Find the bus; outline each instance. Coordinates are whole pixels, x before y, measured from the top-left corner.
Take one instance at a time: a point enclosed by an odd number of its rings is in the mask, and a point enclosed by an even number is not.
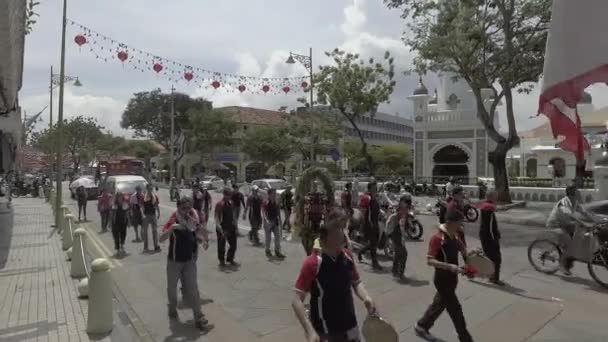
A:
[[[105,162],[106,176],[129,175],[135,175],[144,176],[145,165],[144,161],[136,159],[130,159],[126,158],[124,159],[109,161]]]

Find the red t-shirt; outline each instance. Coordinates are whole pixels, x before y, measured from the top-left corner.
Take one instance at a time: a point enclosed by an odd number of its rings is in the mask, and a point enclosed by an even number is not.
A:
[[[443,231],[439,230],[430,238],[429,245],[427,255],[429,257],[443,261],[442,259],[441,250],[444,246],[444,242],[447,238],[446,235]],[[461,234],[458,234],[455,238],[457,245],[459,251],[465,253],[466,251],[466,242]]]
[[[310,292],[317,277],[320,265],[319,254],[314,253],[305,259],[295,285],[295,290],[305,293]],[[353,287],[357,285],[361,282],[360,276],[358,272],[351,252],[344,248],[341,253],[343,253],[353,266],[351,274],[351,279]]]
[[[359,203],[359,207],[362,209],[368,209],[370,205],[371,201],[371,198],[369,194],[364,194],[366,195],[361,196]]]

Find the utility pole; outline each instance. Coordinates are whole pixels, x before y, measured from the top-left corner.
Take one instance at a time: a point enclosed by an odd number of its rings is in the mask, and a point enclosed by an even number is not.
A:
[[[63,161],[63,115],[64,93],[65,61],[66,32],[67,16],[67,0],[63,0],[63,7],[62,26],[61,47],[59,93],[59,104],[57,124],[58,134],[57,133],[56,152],[57,165],[56,176],[56,184],[55,223],[57,229],[61,229],[62,214],[61,207],[63,203],[62,202]]]
[[[50,93],[49,112],[50,113],[49,122],[49,129],[51,129],[53,124],[53,67],[51,64],[50,71],[50,83],[49,87]]]
[[[175,112],[174,93],[175,89],[172,85],[171,92],[171,98],[170,121],[170,178],[176,177],[175,168],[175,157],[174,153],[175,145],[175,137],[174,139],[175,131]]]

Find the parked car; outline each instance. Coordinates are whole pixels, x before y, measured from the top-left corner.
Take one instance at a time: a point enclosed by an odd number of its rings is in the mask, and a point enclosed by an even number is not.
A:
[[[123,195],[128,196],[132,195],[135,191],[137,186],[140,186],[143,191],[149,182],[142,176],[128,175],[122,175],[120,176],[110,176],[105,179],[103,186],[111,188],[112,194],[119,192],[123,193]]]
[[[90,200],[97,199],[99,191],[98,192],[98,187],[95,183],[94,176],[90,175],[81,176],[73,181],[70,185],[69,188],[72,199],[76,199],[76,191],[79,186],[84,186],[87,191],[88,199]]]
[[[277,195],[279,196],[289,187],[292,185],[286,181],[282,179],[273,179],[270,178],[266,179],[261,179],[252,181],[247,192],[248,194],[252,186],[258,186],[260,194],[265,198],[269,189],[276,189]],[[295,193],[295,189],[291,190]]]
[[[200,178],[200,183],[201,187],[208,189],[223,189],[224,185],[225,184],[223,179],[217,176],[204,176]]]

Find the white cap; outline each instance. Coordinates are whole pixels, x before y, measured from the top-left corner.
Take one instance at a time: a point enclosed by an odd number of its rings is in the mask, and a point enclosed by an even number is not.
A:
[[[260,188],[256,185],[253,185],[252,190],[254,191],[256,191]]]

